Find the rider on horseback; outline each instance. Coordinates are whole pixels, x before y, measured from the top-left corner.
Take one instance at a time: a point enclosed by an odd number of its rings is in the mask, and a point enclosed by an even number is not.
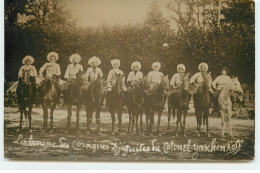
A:
[[[71,82],[76,80],[76,76],[79,71],[83,71],[83,66],[80,64],[78,63],[82,60],[81,59],[80,55],[76,54],[74,54],[70,56],[69,61],[72,63],[70,64],[69,64],[66,70],[64,77],[67,81],[63,87],[64,87],[64,90],[67,90],[71,84],[71,83],[73,83]]]
[[[152,67],[153,71],[150,71],[148,74],[148,81],[150,84],[152,88],[157,87],[161,82],[163,77],[163,73],[159,71],[161,67],[161,64],[158,62],[154,62],[152,65]]]
[[[90,58],[88,62],[88,63],[91,67],[88,68],[86,74],[86,76],[89,81],[94,81],[99,77],[103,77],[103,75],[102,70],[98,67],[96,66],[99,66],[101,64],[101,60],[97,57],[95,56],[91,58]]]
[[[171,79],[170,84],[171,88],[172,86],[173,92],[171,93],[175,93],[177,92],[181,89],[182,83],[182,79],[185,74],[184,75],[185,70],[185,66],[184,64],[180,64],[178,65],[177,66],[177,72],[179,73],[175,73]]]
[[[120,60],[116,59],[112,60],[111,61],[111,62],[113,69],[110,70],[107,78],[107,87],[108,91],[111,91],[113,86],[116,84],[116,75],[120,75],[124,76],[124,75],[123,71],[119,69],[120,64]],[[125,84],[125,77],[123,77],[123,85],[122,87],[124,91],[127,91]]]
[[[131,90],[132,85],[133,87],[134,82],[138,82],[139,80],[143,78],[143,73],[140,71],[139,71],[141,68],[141,63],[137,61],[133,62],[131,65],[131,69],[134,70],[130,72],[127,79],[127,82],[129,86],[128,89],[129,93]]]
[[[218,111],[218,98],[220,93],[222,89],[223,88],[227,85],[231,83],[231,78],[227,75],[229,71],[227,67],[223,67],[221,70],[221,75],[216,78],[212,83],[212,86],[214,90],[215,88],[215,92],[213,96],[214,110],[217,111]]]
[[[17,97],[19,100],[20,96],[20,89],[22,84],[22,80],[24,77],[24,72],[28,71],[30,76],[30,79],[29,80],[33,88],[34,94],[35,96],[36,92],[36,82],[35,78],[37,75],[37,71],[35,67],[35,66],[32,65],[34,61],[34,58],[32,56],[28,56],[28,55],[23,58],[22,63],[24,64],[20,69],[18,73],[18,80],[19,80],[17,88]]]
[[[59,57],[57,53],[55,52],[50,52],[47,56],[47,61],[49,61],[42,66],[39,71],[39,74],[42,80],[39,86],[40,89],[46,81],[50,78],[53,79],[55,86],[57,90],[61,91],[61,85],[59,83],[59,76],[61,75],[60,66],[60,65],[56,63]],[[44,71],[46,73],[44,79],[43,75]],[[54,77],[55,76],[57,77]]]

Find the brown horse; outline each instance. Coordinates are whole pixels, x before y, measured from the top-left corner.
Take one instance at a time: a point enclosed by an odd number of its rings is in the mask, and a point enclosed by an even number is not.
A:
[[[134,131],[134,126],[136,126],[136,128],[135,129],[137,134],[139,133],[138,122],[140,116],[140,129],[142,134],[143,132],[143,124],[142,117],[144,110],[145,91],[145,89],[146,87],[143,79],[140,80],[132,83],[130,90],[128,93],[128,110],[129,118],[128,133],[133,133]]]
[[[186,136],[185,130],[187,111],[188,113],[188,106],[190,102],[191,95],[188,90],[189,84],[189,74],[185,75],[183,75],[182,80],[182,84],[181,88],[175,90],[175,93],[173,93],[169,96],[168,103],[168,132],[170,127],[171,112],[170,114],[171,110],[173,114],[173,118],[175,115],[175,111],[177,108],[177,115],[176,126],[175,135],[178,136],[178,126],[180,123],[181,128],[183,131],[184,136]],[[181,122],[181,118],[183,114],[183,119]]]
[[[20,113],[20,120],[19,129],[17,129],[17,133],[18,132],[24,127],[22,127],[23,119],[23,113],[25,117],[25,126],[27,126],[27,117],[29,121],[29,131],[32,132],[31,127],[31,122],[32,118],[31,115],[34,99],[35,101],[36,93],[35,87],[33,87],[35,80],[33,77],[30,77],[30,72],[28,71],[24,71],[23,74],[23,78],[21,79],[19,79],[19,84],[17,88],[17,95]]]
[[[197,84],[198,85],[198,89],[196,93],[194,94],[193,94],[195,110],[196,117],[197,123],[197,129],[196,127],[197,136],[200,137],[200,130],[202,123],[202,119],[205,132],[209,138],[211,136],[209,132],[208,126],[209,122],[208,124],[209,109],[211,105],[210,93],[209,91],[211,82],[212,84],[212,79],[210,73],[208,73],[203,75],[203,83]],[[205,128],[206,125],[206,130]]]
[[[63,91],[64,95],[64,100],[67,105],[68,112],[66,129],[66,133],[68,133],[70,130],[70,125],[72,113],[72,106],[76,106],[76,133],[80,132],[79,131],[79,115],[83,100],[86,92],[87,92],[89,84],[85,73],[82,73],[82,71],[79,71],[76,75],[76,79],[71,79],[68,81],[67,82],[67,88]]]
[[[160,124],[161,116],[163,111],[167,96],[166,91],[170,90],[169,89],[169,80],[167,77],[163,77],[161,83],[154,87],[151,87],[145,91],[146,92],[145,101],[145,110],[147,129],[147,134],[149,135],[153,135],[154,116],[155,113],[158,112],[158,119],[157,130],[157,134],[160,135]]]
[[[87,126],[87,134],[90,134],[90,127],[92,123],[93,115],[94,111],[95,113],[97,127],[97,131],[99,135],[100,133],[100,126],[101,120],[100,115],[102,108],[102,107],[106,93],[105,88],[105,82],[103,77],[98,77],[97,79],[90,82],[89,88],[86,93],[85,102],[86,108]]]
[[[117,110],[119,126],[118,134],[119,133],[121,132],[122,119],[122,115],[125,103],[125,92],[123,89],[123,75],[121,74],[116,74],[116,82],[115,86],[113,86],[111,91],[107,93],[106,101],[109,108],[109,111],[111,115],[112,121],[112,135],[115,135],[115,130],[114,128],[116,119],[115,115]]]
[[[58,80],[58,76],[54,75],[53,76],[52,78],[47,78],[43,81],[42,82],[38,90],[39,91],[40,101],[42,105],[43,111],[43,120],[44,118],[43,126],[43,130],[41,131],[45,132],[47,130],[48,112],[48,108],[50,108],[50,133],[53,133],[53,115],[57,104],[58,104],[61,92],[61,89],[57,87]]]

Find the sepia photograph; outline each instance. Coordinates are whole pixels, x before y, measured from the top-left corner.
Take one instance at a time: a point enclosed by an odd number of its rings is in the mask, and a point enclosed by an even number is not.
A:
[[[196,162],[249,162],[255,159],[255,2],[251,0],[4,0],[4,113],[3,120],[4,158],[10,161],[52,161],[101,162]]]

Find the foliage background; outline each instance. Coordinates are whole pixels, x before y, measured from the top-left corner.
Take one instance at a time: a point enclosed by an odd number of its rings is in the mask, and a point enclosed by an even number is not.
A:
[[[127,74],[131,71],[130,66],[132,62],[137,60],[142,63],[142,70],[146,75],[151,69],[151,64],[155,61],[160,61],[162,65],[161,71],[171,77],[176,71],[177,64],[181,63],[185,64],[187,72],[193,74],[197,71],[197,67],[200,62],[205,62],[209,64],[209,69],[215,79],[219,73],[221,67],[226,66],[230,69],[231,74],[239,77],[240,82],[250,86],[251,90],[254,90],[255,71],[255,17],[254,13],[255,9],[254,2],[250,0],[222,0],[222,4],[220,25],[217,24],[218,17],[217,13],[218,7],[218,0],[185,0],[181,2],[178,0],[170,0],[163,5],[172,13],[172,17],[165,17],[162,12],[156,0],[152,2],[145,21],[141,24],[117,25],[102,24],[96,27],[82,26],[78,24],[64,8],[66,4],[60,0],[5,0],[5,77],[6,81],[13,81],[17,80],[17,74],[24,56],[31,55],[35,58],[35,65],[38,70],[46,61],[47,54],[51,51],[55,51],[59,54],[59,58],[58,62],[61,66],[62,74],[62,79],[69,61],[69,56],[74,53],[80,54],[82,58],[81,63],[86,71],[88,59],[93,56],[99,56],[102,62],[101,67],[104,73],[107,74],[111,67],[110,60],[116,58],[121,59],[121,69]],[[29,19],[25,22],[19,24],[18,20],[21,15],[29,16]],[[184,3],[187,8],[185,12],[181,11],[179,7],[180,3]],[[177,27],[172,28],[172,23],[175,23]],[[165,42],[168,46],[163,46]]]

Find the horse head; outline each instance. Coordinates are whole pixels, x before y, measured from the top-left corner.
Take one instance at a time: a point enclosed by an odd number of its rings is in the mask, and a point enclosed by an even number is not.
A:
[[[203,79],[202,90],[205,91],[205,90],[208,91],[211,86],[210,86],[212,82],[211,72],[207,73],[203,75]]]
[[[28,70],[24,70],[23,73],[23,79],[22,80],[23,84],[27,85],[31,85],[30,78],[30,71]]]
[[[187,74],[185,76],[185,73],[182,77],[182,90],[183,88],[186,92],[187,91],[189,87],[189,82],[190,84],[189,79],[189,73]]]
[[[113,88],[112,86],[112,91],[113,91],[120,94],[123,92],[123,79],[124,75],[122,74],[115,74],[116,78],[116,84]]]
[[[242,90],[241,85],[237,77],[233,79],[232,80],[230,86],[230,90],[236,92],[240,94],[243,94],[243,88]]]
[[[164,91],[169,91],[170,90],[169,81],[168,75],[162,77],[161,86]]]

